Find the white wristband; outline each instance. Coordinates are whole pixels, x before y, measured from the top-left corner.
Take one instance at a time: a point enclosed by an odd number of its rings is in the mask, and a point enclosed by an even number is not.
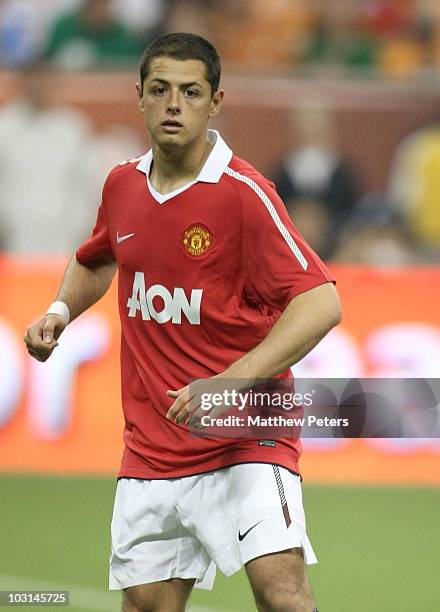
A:
[[[47,310],[45,314],[52,314],[61,316],[62,319],[66,326],[70,320],[70,312],[68,306],[62,301],[54,301]]]

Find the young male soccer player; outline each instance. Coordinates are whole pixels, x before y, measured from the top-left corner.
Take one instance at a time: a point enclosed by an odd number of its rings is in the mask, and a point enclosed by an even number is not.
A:
[[[56,299],[45,315],[28,329],[25,339],[29,353],[42,362],[50,356],[64,327],[105,294],[117,269],[119,273],[119,309],[122,328],[121,349],[122,398],[125,421],[123,454],[112,521],[111,589],[123,589],[123,611],[175,612],[183,610],[194,584],[211,589],[216,565],[228,576],[244,565],[260,611],[312,612],[314,605],[304,564],[317,562],[306,534],[298,467],[300,442],[283,438],[264,446],[258,440],[199,437],[189,434],[188,382],[196,378],[255,379],[287,375],[288,368],[308,353],[339,320],[341,311],[330,273],[297,233],[272,185],[250,165],[235,156],[217,132],[207,130],[208,120],[219,113],[225,95],[219,87],[220,61],[211,43],[192,34],[170,34],[155,41],[146,51],[141,62],[138,98],[153,148],[143,157],[120,164],[107,177],[95,228],[70,261]]]

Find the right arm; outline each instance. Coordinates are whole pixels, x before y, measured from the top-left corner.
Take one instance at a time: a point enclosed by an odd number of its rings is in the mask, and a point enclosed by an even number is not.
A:
[[[109,257],[104,257],[86,265],[80,264],[73,254],[65,271],[56,299],[65,303],[69,310],[71,322],[100,299],[106,292],[110,286],[117,267],[116,261]],[[67,325],[63,317],[57,314],[46,314],[28,328],[24,338],[28,353],[40,361],[46,361],[58,344],[57,340]]]

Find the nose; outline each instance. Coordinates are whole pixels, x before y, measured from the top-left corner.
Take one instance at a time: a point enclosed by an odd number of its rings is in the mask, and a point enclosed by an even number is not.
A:
[[[181,110],[180,108],[179,97],[179,92],[175,90],[171,92],[170,99],[169,99],[167,107],[167,111],[173,114],[180,114]]]

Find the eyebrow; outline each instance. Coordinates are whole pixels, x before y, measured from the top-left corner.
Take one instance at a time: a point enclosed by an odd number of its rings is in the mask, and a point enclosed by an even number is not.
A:
[[[185,83],[181,84],[180,87],[185,87],[185,88],[193,86],[197,86],[201,88],[203,88],[201,84],[195,81],[187,83]],[[169,85],[171,84],[167,81],[163,79],[158,78],[154,78],[149,84],[151,85],[152,83],[157,82],[161,84]]]

